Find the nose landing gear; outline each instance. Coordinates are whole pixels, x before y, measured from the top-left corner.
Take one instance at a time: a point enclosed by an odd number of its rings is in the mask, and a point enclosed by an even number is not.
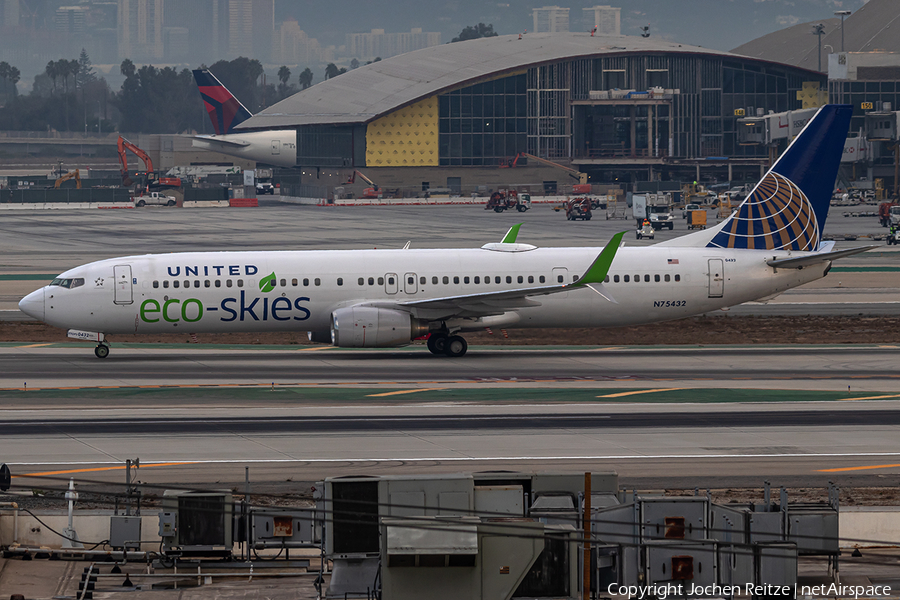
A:
[[[109,355],[110,349],[108,345],[104,343],[99,343],[95,348],[94,353],[97,358],[105,358]]]

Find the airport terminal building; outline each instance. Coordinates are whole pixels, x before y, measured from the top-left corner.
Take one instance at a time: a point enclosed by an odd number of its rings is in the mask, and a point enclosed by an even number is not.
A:
[[[426,48],[364,66],[318,84],[272,106],[240,125],[239,129],[297,129],[297,165],[320,177],[323,171],[363,169],[383,186],[408,187],[427,182],[466,193],[468,186],[498,183],[498,168],[508,167],[523,152],[587,172],[592,182],[628,182],[664,179],[716,181],[757,179],[769,160],[767,148],[740,145],[735,131],[740,116],[802,108],[806,91],[826,85],[826,75],[815,71],[658,39],[626,36],[592,36],[587,33],[544,33],[493,37]],[[516,176],[503,172],[503,179],[567,180],[565,173],[523,158],[516,165]]]

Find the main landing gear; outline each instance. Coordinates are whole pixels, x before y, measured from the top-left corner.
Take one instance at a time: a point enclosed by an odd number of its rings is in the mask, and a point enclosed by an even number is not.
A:
[[[460,357],[465,355],[467,351],[467,343],[464,338],[458,335],[449,335],[443,332],[435,332],[428,337],[427,344],[428,350],[432,353],[438,355],[445,355],[449,357]]]
[[[105,358],[109,355],[110,349],[108,345],[104,343],[99,343],[95,348],[94,353],[97,358]]]

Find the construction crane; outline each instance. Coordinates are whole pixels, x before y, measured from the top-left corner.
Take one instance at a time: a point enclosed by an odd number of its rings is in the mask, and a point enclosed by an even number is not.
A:
[[[157,189],[161,187],[181,187],[181,182],[180,178],[158,178],[156,173],[153,169],[153,164],[149,155],[140,148],[120,135],[117,142],[118,153],[121,165],[121,170],[123,185],[130,186],[134,183],[129,176],[126,149],[129,150],[142,160],[146,171],[147,189]]]
[[[580,171],[534,155],[522,152],[518,154],[515,158],[508,162],[502,162],[500,166],[503,168],[507,167],[512,168],[516,167],[519,159],[524,157],[530,160],[534,160],[543,164],[561,169],[567,172],[570,177],[576,180],[581,184],[586,184],[588,181],[588,174]]]
[[[369,199],[376,198],[378,197],[379,190],[379,186],[373,181],[361,172],[355,169],[351,174],[349,179],[345,183],[345,185],[354,184],[357,175],[372,187],[365,188],[361,197]]]
[[[82,187],[79,169],[75,169],[75,170],[63,175],[56,180],[54,185],[54,189],[59,189],[64,182],[73,179],[75,180],[77,189],[81,189]]]

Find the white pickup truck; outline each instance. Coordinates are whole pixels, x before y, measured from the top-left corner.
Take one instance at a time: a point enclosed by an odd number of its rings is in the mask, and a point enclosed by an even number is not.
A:
[[[176,197],[161,194],[158,192],[152,192],[150,193],[134,197],[134,203],[136,207],[142,207],[148,205],[175,206],[177,201]]]

